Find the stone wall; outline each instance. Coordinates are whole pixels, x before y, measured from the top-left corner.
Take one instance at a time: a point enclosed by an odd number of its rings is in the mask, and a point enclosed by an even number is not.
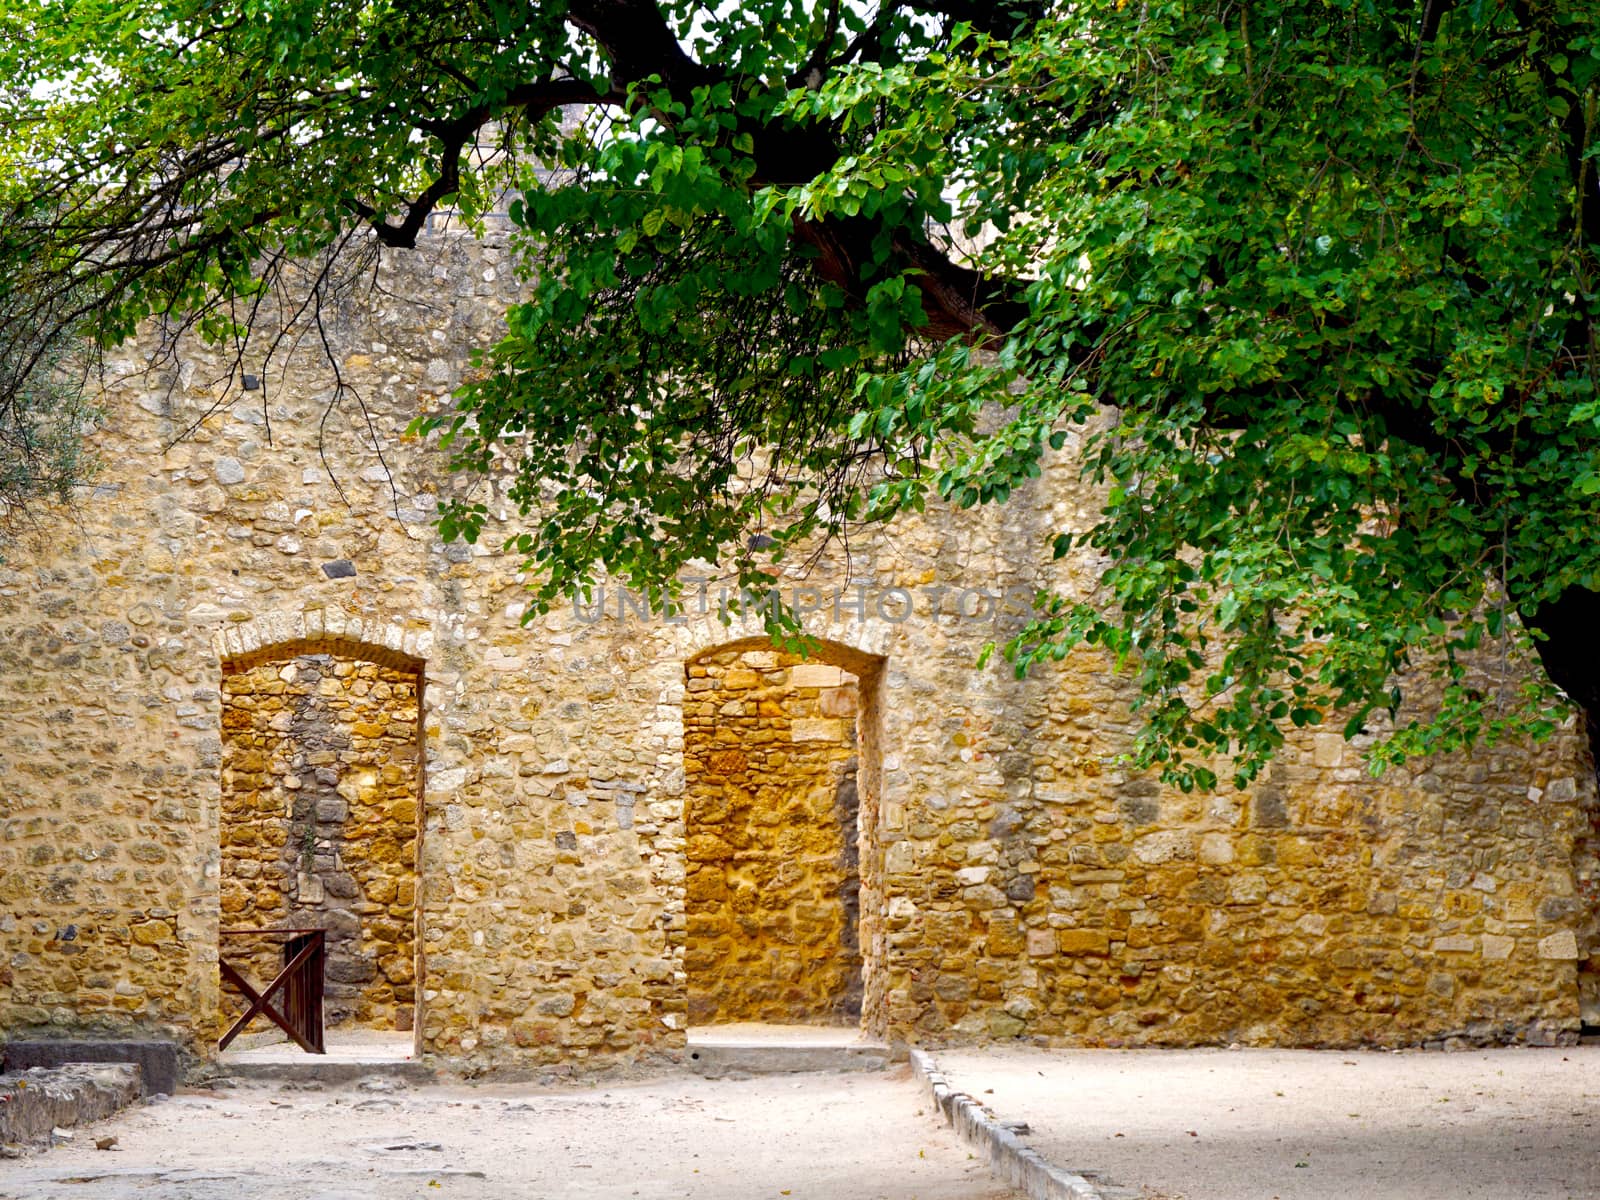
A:
[[[492,524],[475,546],[443,545],[428,520],[455,481],[403,430],[419,410],[440,405],[515,296],[504,239],[443,236],[383,261],[377,286],[328,315],[330,346],[366,409],[353,406],[310,341],[292,359],[243,363],[266,387],[241,393],[230,357],[181,340],[167,361],[153,338],[114,357],[96,448],[107,468],[76,511],[6,546],[0,594],[0,1027],[12,1033],[173,1036],[209,1054],[218,1010],[224,672],[321,652],[422,673],[417,1036],[423,1051],[462,1071],[682,1056],[689,996],[684,668],[715,651],[758,649],[759,626],[721,622],[718,584],[691,584],[686,613],[647,619],[614,590],[525,624],[520,562],[498,548],[516,523]],[[1185,797],[1127,769],[1129,685],[1095,652],[1079,651],[1022,681],[980,651],[1015,628],[1035,587],[1089,596],[1105,564],[1089,556],[1050,560],[1053,534],[1090,524],[1103,500],[1078,479],[1072,441],[1003,506],[963,512],[932,505],[881,535],[795,559],[773,582],[800,603],[833,664],[862,680],[858,754],[862,1026],[875,1033],[925,1041],[1016,1037],[1088,1044],[1408,1044],[1445,1039],[1547,1041],[1575,1036],[1593,921],[1593,768],[1579,734],[1441,759],[1373,780],[1353,747],[1315,731],[1295,735],[1269,778],[1247,792]],[[499,479],[476,486],[496,523],[512,508]]]
[[[686,832],[686,955],[688,1019],[694,1025],[741,1021],[856,1024],[862,1011],[859,923],[857,680],[837,667],[765,649],[711,653],[689,664],[683,716]]]
[[[350,1021],[367,1027],[410,1030],[414,1018],[416,850],[419,779],[418,679],[415,672],[328,655],[304,655],[229,672],[222,678],[221,847],[221,920],[233,929],[316,928],[327,929],[326,1018],[331,1027]],[[224,948],[230,960],[263,986],[280,967],[279,939],[228,937]],[[242,1009],[242,1000],[230,988],[223,999],[229,1020]]]
[[[995,765],[1028,781],[1029,803],[968,802],[937,823],[923,820],[889,852],[890,936],[912,966],[910,986],[892,998],[900,1017],[931,1036],[984,1031],[999,1038],[1046,1031],[1050,1040],[1089,1045],[1215,1044],[1406,1045],[1454,1036],[1470,1041],[1558,1040],[1575,1032],[1573,852],[1580,816],[1574,776],[1533,769],[1519,756],[1445,760],[1374,782],[1339,736],[1322,734],[1287,749],[1265,782],[1243,794],[1183,795],[1113,768],[1093,749],[1106,738],[1115,695],[1071,687],[1049,693],[1038,749]],[[965,717],[951,736],[984,747],[991,732]],[[1093,678],[1086,654],[1069,677]]]

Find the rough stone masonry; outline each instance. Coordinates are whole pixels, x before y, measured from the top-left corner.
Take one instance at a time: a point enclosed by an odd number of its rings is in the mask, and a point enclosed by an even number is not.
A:
[[[774,995],[808,1020],[855,1012],[868,1032],[921,1043],[1026,1038],[1085,1045],[1402,1045],[1441,1039],[1549,1043],[1577,1036],[1594,919],[1593,769],[1571,729],[1546,744],[1441,758],[1374,780],[1338,735],[1305,733],[1249,791],[1184,796],[1126,768],[1129,685],[1092,649],[1017,681],[1001,662],[976,668],[982,646],[1014,627],[1035,586],[1087,595],[1104,564],[1086,556],[1044,563],[1051,534],[1088,523],[1101,502],[1074,470],[1071,447],[1000,509],[929,511],[774,582],[800,600],[822,648],[809,662],[855,680],[854,698],[801,694],[796,663],[730,679],[767,647],[754,626],[720,622],[714,581],[674,620],[651,618],[615,589],[525,625],[519,564],[490,529],[476,546],[443,543],[430,523],[439,496],[465,485],[403,430],[420,409],[443,405],[516,291],[505,241],[437,235],[418,254],[386,258],[375,286],[337,314],[330,336],[346,392],[310,347],[263,370],[264,389],[242,392],[227,357],[190,343],[151,365],[156,336],[116,357],[95,444],[104,469],[77,508],[7,546],[0,577],[0,1027],[9,1035],[177,1037],[199,1058],[215,1053],[220,927],[310,919],[341,931],[351,1021],[414,1025],[419,1050],[460,1071],[682,1056],[687,1024],[724,1015],[694,980],[717,963],[719,996]],[[788,833],[815,894],[762,894],[789,923],[711,914],[709,865],[726,860],[708,807],[712,741],[752,828]],[[713,664],[724,688],[771,689],[746,725],[700,701]],[[772,988],[761,962],[819,984],[810,998]],[[503,480],[478,493],[504,518]],[[853,757],[854,819],[839,796]]]

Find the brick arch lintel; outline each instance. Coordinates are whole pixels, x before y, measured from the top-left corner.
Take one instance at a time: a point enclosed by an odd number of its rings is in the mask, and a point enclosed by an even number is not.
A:
[[[811,637],[803,655],[808,660],[837,667],[853,675],[864,684],[874,683],[883,670],[887,657],[882,648],[868,648],[888,639],[869,637],[861,639],[867,644],[860,646],[828,638]],[[783,650],[784,648],[763,634],[716,641],[706,638],[694,638],[683,649],[685,666],[711,655],[730,651]],[[719,631],[726,637],[727,629],[719,626]]]
[[[223,629],[213,636],[213,645],[225,676],[265,663],[308,654],[326,653],[361,659],[392,668],[422,674],[433,643],[432,629],[391,616],[351,614],[336,610],[314,609],[305,611],[266,613]]]
[[[884,656],[859,649],[843,643],[825,639],[812,639],[805,652],[806,660],[836,667],[854,676],[864,684],[874,682],[885,664]],[[686,666],[711,655],[733,651],[776,650],[784,649],[765,636],[741,638],[711,646],[697,652],[686,660]]]

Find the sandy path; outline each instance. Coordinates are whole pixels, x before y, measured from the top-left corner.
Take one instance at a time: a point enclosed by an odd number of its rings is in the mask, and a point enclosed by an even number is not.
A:
[[[363,1200],[624,1197],[723,1200],[1006,1200],[1009,1196],[936,1116],[903,1067],[889,1074],[774,1076],[714,1082],[690,1076],[558,1091],[526,1085],[444,1086],[375,1092],[354,1088],[302,1091],[264,1085],[179,1095],[77,1131],[72,1143],[19,1162],[0,1162],[0,1197],[10,1200]],[[92,1139],[115,1134],[119,1150],[96,1152]]]
[[[1477,1197],[1525,1200],[1585,1200],[1600,1195],[1600,1047],[1404,1053],[1254,1050],[1062,1051],[1024,1050],[938,1051],[933,1054],[954,1087],[977,1097],[1004,1120],[1024,1119],[1033,1127],[1027,1143],[1060,1167],[1094,1171],[1119,1184],[1144,1186],[1152,1196],[1205,1200],[1463,1200]]]

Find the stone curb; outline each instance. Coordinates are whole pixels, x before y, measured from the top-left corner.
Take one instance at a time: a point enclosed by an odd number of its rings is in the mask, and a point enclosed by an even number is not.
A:
[[[911,1048],[909,1056],[914,1075],[927,1085],[934,1102],[952,1127],[965,1142],[984,1151],[994,1173],[1004,1177],[1012,1186],[1021,1190],[1032,1200],[1107,1200],[1104,1194],[1084,1177],[1055,1166],[1020,1141],[1017,1135],[986,1112],[979,1102],[950,1086],[934,1059],[925,1051]]]

